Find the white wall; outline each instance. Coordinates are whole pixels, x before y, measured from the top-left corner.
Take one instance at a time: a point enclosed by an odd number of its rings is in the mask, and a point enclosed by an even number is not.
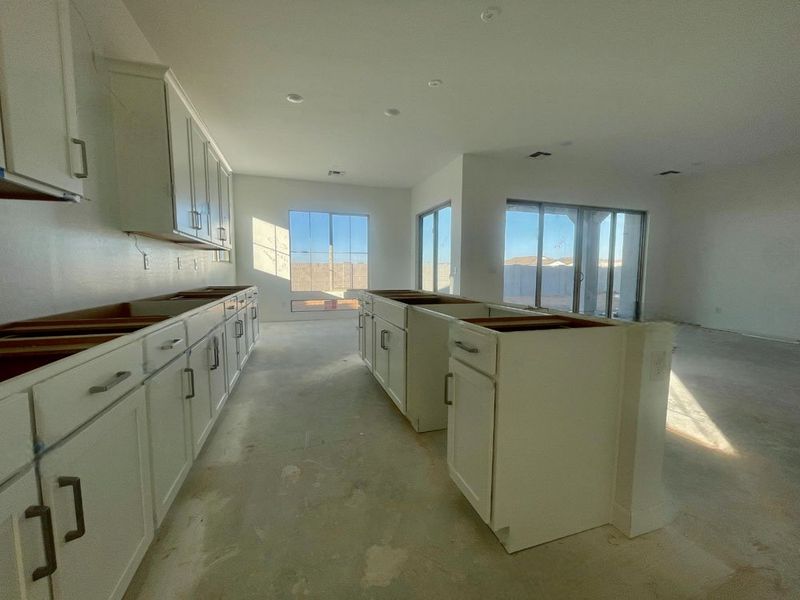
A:
[[[233,264],[211,264],[211,252],[183,250],[176,245],[139,237],[139,245],[150,254],[152,269],[145,272],[141,256],[119,225],[111,120],[111,99],[100,55],[155,63],[158,58],[120,0],[72,0],[72,27],[74,40],[81,136],[88,142],[90,177],[85,184],[90,201],[77,204],[0,200],[0,238],[2,242],[2,259],[0,263],[0,322],[4,322],[142,297],[213,283],[233,283],[235,274]],[[177,256],[182,257],[189,268],[177,271]],[[198,272],[191,265],[195,257],[199,262]]]
[[[664,198],[665,183],[650,174],[639,175],[619,172],[602,165],[584,165],[572,164],[557,156],[537,161],[529,159],[503,159],[474,155],[463,155],[461,278],[461,294],[474,298],[495,301],[502,301],[505,227],[504,213],[507,199],[514,199],[642,210],[649,212],[649,224],[643,314],[647,320],[665,315],[666,276],[669,241],[669,215]]]
[[[800,339],[800,150],[772,157],[757,164],[717,170],[708,174],[676,178],[669,203],[673,213],[671,245],[669,306],[673,318],[710,327],[779,338]]]
[[[353,318],[354,312],[344,311],[291,313],[290,306],[291,299],[320,298],[327,294],[291,292],[288,271],[279,267],[275,274],[255,267],[253,258],[263,251],[253,245],[253,227],[277,228],[277,237],[288,235],[288,210],[301,210],[363,214],[369,214],[369,286],[374,289],[389,288],[408,288],[412,282],[412,239],[407,228],[411,192],[406,189],[381,188],[242,175],[235,175],[233,188],[236,200],[235,221],[237,236],[236,255],[238,283],[257,285],[261,292],[259,298],[262,321],[301,320],[328,318]]]
[[[460,289],[461,253],[462,199],[463,167],[463,154],[413,187],[411,191],[411,228],[414,244],[412,250],[412,287],[416,287],[419,280],[418,263],[416,258],[419,239],[418,215],[432,208],[443,204],[449,201],[452,207],[451,218],[451,240],[452,244],[451,259],[451,289],[453,294],[458,294]]]

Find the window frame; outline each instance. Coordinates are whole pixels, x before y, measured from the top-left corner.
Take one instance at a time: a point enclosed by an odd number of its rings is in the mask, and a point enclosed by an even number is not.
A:
[[[541,297],[543,266],[542,262],[544,234],[544,220],[546,207],[569,208],[577,210],[573,248],[574,264],[572,307],[570,312],[580,315],[580,292],[582,280],[583,242],[584,216],[590,211],[607,211],[611,213],[611,235],[609,247],[608,288],[605,317],[612,319],[614,271],[617,217],[619,213],[636,215],[641,218],[638,255],[636,295],[633,321],[640,321],[643,295],[649,213],[645,210],[552,202],[527,200],[508,198],[504,214],[504,222],[507,216],[509,206],[537,207],[539,216],[538,225],[538,246],[535,295],[533,308],[542,308]],[[504,240],[503,285],[505,290],[505,239]],[[505,291],[503,297],[505,303]]]
[[[416,286],[418,290],[438,293],[437,289],[438,271],[438,233],[439,211],[449,207],[451,210],[451,261],[452,259],[452,203],[450,199],[423,212],[417,214],[417,258],[416,262],[417,268]],[[433,270],[433,290],[424,290],[423,285],[423,219],[429,215],[433,215],[433,254],[432,258]],[[451,284],[449,294],[453,293]]]
[[[365,213],[355,213],[334,211],[289,209],[287,222],[289,235],[289,278],[288,283],[290,293],[301,294],[329,294],[355,292],[369,289],[370,273],[370,215]],[[355,254],[366,254],[367,262],[367,279],[365,288],[350,288],[342,290],[331,289],[327,290],[294,290],[292,284],[292,257],[295,252],[306,255],[306,251],[294,251],[292,244],[291,219],[292,213],[304,213],[308,214],[315,213],[328,215],[328,264],[330,268],[331,280],[333,276],[333,267],[334,261],[333,257],[336,253],[333,247],[333,216],[356,217],[362,217],[366,219],[367,233],[366,246],[368,250],[364,253],[359,252]],[[303,298],[303,300],[312,300],[318,298]],[[309,250],[307,254],[312,255],[313,251]],[[353,255],[352,250],[348,254]]]

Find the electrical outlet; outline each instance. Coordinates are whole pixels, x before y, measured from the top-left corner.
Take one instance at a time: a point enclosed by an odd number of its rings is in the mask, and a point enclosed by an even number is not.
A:
[[[182,270],[182,266],[181,257],[177,257],[177,266],[178,270]]]
[[[199,267],[198,264],[198,260],[196,257],[194,260],[194,270],[197,271],[198,271]]]
[[[150,261],[149,257],[146,253],[142,255],[143,257],[143,261],[144,269],[146,270],[150,270]]]

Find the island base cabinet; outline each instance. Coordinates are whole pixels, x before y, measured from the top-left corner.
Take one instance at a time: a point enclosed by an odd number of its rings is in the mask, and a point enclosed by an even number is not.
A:
[[[495,392],[494,382],[489,378],[451,358],[449,362],[450,371],[447,375],[445,385],[445,399],[448,404],[447,449],[447,462],[450,476],[485,523],[490,523],[494,448]]]
[[[374,374],[387,393],[404,415],[406,410],[405,384],[406,380],[406,334],[403,330],[379,317],[374,317]]]
[[[184,380],[188,378],[185,367],[185,359],[181,358],[174,361],[150,379],[146,384],[149,426],[154,509],[156,526],[160,524],[179,490],[188,472],[192,462],[192,455],[188,401],[184,393]]]
[[[104,600],[121,598],[153,538],[153,527],[145,395],[144,388],[139,388],[57,448],[43,456],[40,463],[40,475],[44,504],[51,507],[56,554],[58,566],[52,575],[53,596],[57,600]]]
[[[39,497],[35,473],[32,466],[28,471],[0,488],[0,597],[4,600],[50,600],[49,577],[45,574],[49,570],[45,550],[52,536],[49,507],[39,506]],[[35,581],[34,574],[38,577]]]

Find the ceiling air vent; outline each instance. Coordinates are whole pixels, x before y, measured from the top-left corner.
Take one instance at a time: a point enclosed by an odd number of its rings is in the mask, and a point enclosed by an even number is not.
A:
[[[341,170],[329,170],[328,172],[328,176],[341,176],[345,175],[345,171]]]
[[[670,175],[674,175],[679,174],[682,172],[675,170],[667,170],[659,173],[657,174],[661,176]]]
[[[553,155],[549,152],[542,151],[538,151],[529,155],[529,158],[542,158],[547,157]]]

